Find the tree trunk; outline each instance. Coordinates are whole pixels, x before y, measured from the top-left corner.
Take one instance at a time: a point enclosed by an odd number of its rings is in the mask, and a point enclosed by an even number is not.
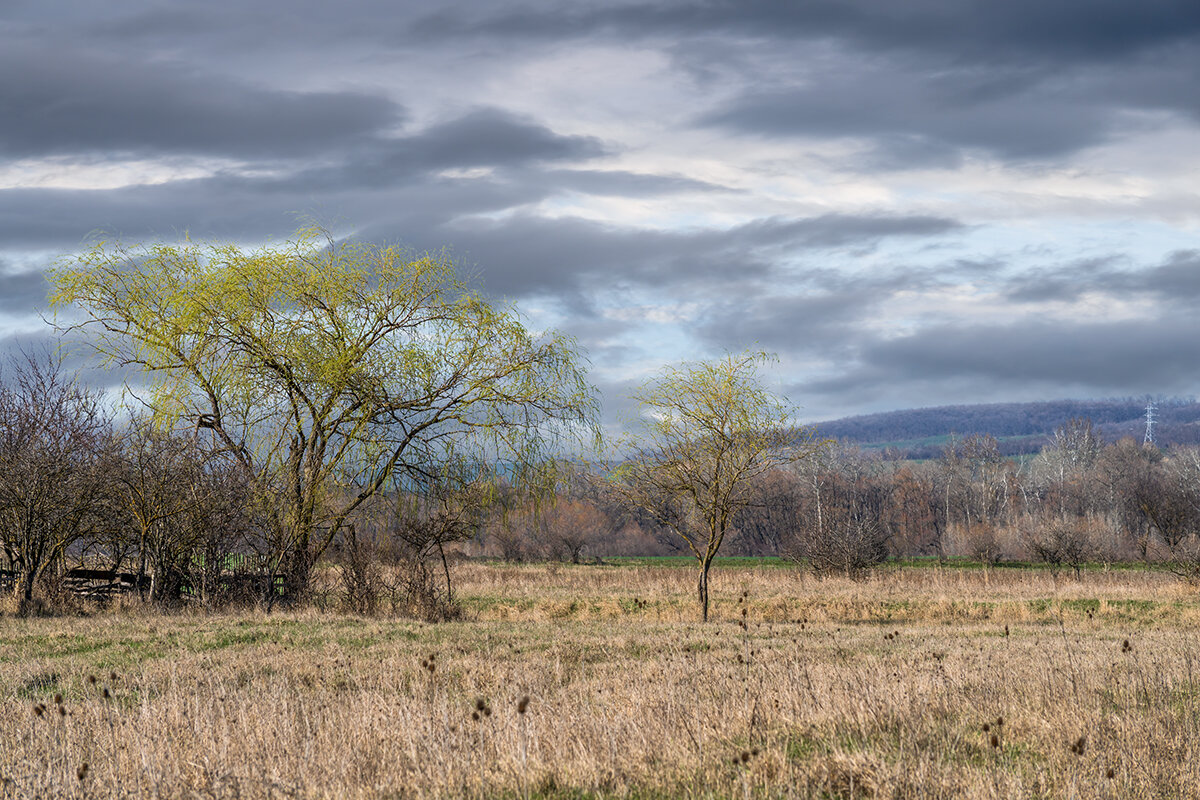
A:
[[[439,540],[437,544],[440,557],[443,568],[447,592],[447,605],[453,605],[453,597],[451,580],[451,576],[448,564],[448,560],[444,548],[443,543]]]
[[[143,529],[140,539],[139,550],[139,561],[137,573],[137,588],[140,602],[146,602],[146,593],[144,585],[146,574],[147,559],[146,552],[146,544],[147,536]]]
[[[279,598],[287,605],[293,605],[302,601],[307,597],[311,582],[313,563],[306,547],[302,549],[298,547],[288,560],[286,569],[284,573],[285,586],[283,598]],[[271,596],[268,601],[269,607],[274,604],[276,591],[272,577],[269,581],[269,592]]]
[[[702,621],[707,623],[709,616],[709,588],[708,584],[709,570],[711,563],[711,559],[707,559],[702,561],[698,586],[698,594],[702,612]]]
[[[36,569],[29,565],[22,574],[20,586],[20,595],[23,607],[32,601],[33,597],[33,589],[36,578]]]

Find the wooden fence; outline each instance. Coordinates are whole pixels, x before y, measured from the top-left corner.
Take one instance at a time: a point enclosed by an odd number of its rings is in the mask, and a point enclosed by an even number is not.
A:
[[[116,596],[150,590],[152,578],[148,576],[139,577],[136,573],[76,567],[68,570],[63,577],[63,588],[77,596],[101,602],[109,601]],[[286,582],[283,575],[255,570],[255,560],[243,558],[234,563],[232,571],[222,571],[216,578],[215,585],[209,588],[210,593],[224,600],[246,601],[250,602],[268,597],[272,593],[282,597],[286,592]],[[0,595],[13,592],[21,574],[14,570],[0,570]],[[180,598],[186,601],[200,599],[196,588],[185,583],[180,586]]]

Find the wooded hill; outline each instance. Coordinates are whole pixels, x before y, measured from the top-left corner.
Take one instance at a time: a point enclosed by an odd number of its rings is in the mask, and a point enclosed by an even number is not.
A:
[[[1034,402],[961,405],[914,409],[856,416],[815,423],[820,435],[871,449],[888,449],[890,458],[924,459],[937,457],[951,436],[991,434],[999,440],[1002,454],[1012,456],[1035,453],[1041,450],[1056,429],[1071,418],[1091,418],[1097,432],[1110,443],[1128,435],[1141,441],[1145,430],[1145,410],[1150,397],[1092,400],[1061,400]],[[1193,398],[1169,398],[1155,397],[1155,442],[1162,446],[1200,443],[1200,404]]]

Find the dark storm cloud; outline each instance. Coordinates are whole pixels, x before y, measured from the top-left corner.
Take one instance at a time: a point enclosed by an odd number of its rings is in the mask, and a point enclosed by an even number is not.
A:
[[[560,135],[543,126],[495,108],[481,109],[451,121],[434,126],[412,140],[416,156],[428,163],[450,166],[470,166],[582,159],[605,155],[607,150],[598,138]]]
[[[22,15],[35,23],[59,29],[72,22],[89,38],[145,46],[216,40],[308,48],[338,40],[404,47],[472,37],[515,43],[606,37],[626,41],[648,38],[842,40],[866,49],[937,51],[958,57],[1027,62],[1031,59],[1104,61],[1195,36],[1200,29],[1200,11],[1191,0],[1092,0],[1085,4],[1039,0],[908,0],[903,3],[880,3],[875,0],[811,0],[791,3],[768,0],[660,0],[654,2],[574,3],[540,0],[501,4],[483,0],[438,3],[434,10],[381,0],[346,0],[337,4],[267,0],[254,3],[212,2],[181,7],[129,0],[117,16],[110,7],[89,3],[28,4]]]
[[[1037,271],[1016,276],[1007,283],[1005,295],[1010,300],[1025,302],[1073,301],[1088,293],[1098,293],[1118,297],[1149,297],[1165,303],[1190,303],[1200,298],[1200,251],[1186,250],[1173,252],[1161,264],[1141,269],[1122,268],[1127,260],[1119,256],[1076,263],[1062,267]]]
[[[511,169],[556,162],[570,162],[596,158],[609,152],[606,146],[596,137],[560,135],[533,120],[492,108],[478,109],[458,118],[434,125],[411,135],[376,140],[349,153],[344,161],[331,165],[297,171],[275,181],[276,187],[296,190],[374,188],[415,180],[428,173],[451,169],[486,167]],[[531,172],[526,176],[531,184],[547,184],[549,180],[539,180],[539,172]]]
[[[702,118],[701,122],[765,136],[848,137],[874,139],[867,163],[877,166],[955,166],[960,159],[959,148],[981,148],[1007,158],[1047,158],[1103,141],[1119,122],[1100,105],[1055,95],[1051,86],[971,100],[946,98],[945,89],[931,84],[924,75],[904,73],[885,68],[874,72],[837,72],[807,86],[746,95],[720,110]]]
[[[785,279],[768,286],[747,286],[746,291],[730,293],[710,303],[698,317],[695,335],[725,350],[734,350],[754,345],[789,354],[819,354],[825,357],[853,358],[859,343],[869,338],[870,323],[878,316],[879,305],[902,292],[917,292],[945,282],[946,276],[943,269],[897,268],[893,270],[868,274],[847,274],[832,270],[791,271]]]
[[[737,132],[774,136],[855,137],[866,141],[852,169],[891,169],[921,166],[953,168],[971,148],[1014,159],[1045,159],[1109,140],[1130,125],[1122,110],[1161,109],[1200,117],[1194,86],[1200,37],[1200,5],[1186,0],[1094,0],[1084,8],[1066,2],[917,0],[903,3],[847,0],[795,3],[756,0],[575,4],[529,2],[514,6],[479,2],[443,3],[432,14],[371,0],[358,0],[331,8],[316,4],[207,4],[183,10],[142,3],[115,17],[81,5],[63,21],[43,19],[35,26],[37,46],[0,45],[0,99],[19,111],[11,139],[10,152],[60,152],[83,146],[197,152],[276,154],[368,136],[393,123],[400,109],[380,97],[349,92],[300,94],[253,87],[180,66],[172,58],[210,65],[234,51],[240,63],[253,65],[259,49],[265,62],[274,54],[326,53],[331,44],[358,48],[367,60],[388,53],[461,53],[460,63],[485,65],[506,50],[577,42],[640,43],[668,48],[686,71],[735,76],[747,89],[701,119]],[[446,147],[463,155],[483,144],[468,131],[447,130]],[[91,37],[129,59],[87,55]],[[464,36],[480,40],[482,47],[460,41]]]
[[[16,271],[5,268],[4,264],[0,262],[0,313],[21,315],[45,308],[49,286],[43,273],[38,270],[30,270]]]
[[[859,364],[838,377],[809,384],[810,391],[836,395],[899,389],[918,383],[926,386],[967,381],[978,387],[1016,394],[1028,386],[1071,386],[1098,393],[1119,392],[1171,391],[1190,385],[1200,363],[1200,321],[1181,316],[1166,323],[1160,319],[1084,323],[1022,319],[1006,325],[976,325],[962,324],[929,326],[905,336],[863,343],[858,352]]]
[[[754,345],[791,354],[814,352],[830,356],[846,352],[860,336],[857,327],[878,299],[856,292],[832,293],[815,292],[810,294],[774,296],[756,293],[742,302],[728,302],[715,304],[700,315],[701,322],[696,332],[702,339],[730,351]]]
[[[301,213],[332,222],[346,218],[356,225],[370,225],[384,216],[394,219],[393,232],[408,240],[416,229],[430,230],[460,215],[494,212],[537,201],[562,188],[578,192],[590,183],[603,187],[606,178],[584,172],[545,170],[539,165],[580,161],[604,153],[604,146],[594,137],[560,135],[535,121],[493,109],[481,109],[405,136],[373,139],[350,150],[334,163],[313,168],[298,162],[290,173],[248,175],[219,173],[211,177],[99,190],[13,188],[0,190],[0,237],[11,246],[72,248],[96,230],[136,238],[176,236],[186,230],[202,236],[245,238],[279,235],[291,217]],[[684,190],[677,178],[614,173],[607,181],[640,187],[641,192]],[[502,178],[443,179],[432,175],[446,169],[482,167],[521,171],[519,181]],[[429,247],[439,247],[446,242],[430,242]]]
[[[74,250],[95,234],[137,242],[153,238],[171,239],[189,231],[194,238],[249,241],[286,235],[299,225],[298,214],[339,229],[345,225],[368,226],[389,219],[389,235],[406,242],[416,233],[431,231],[459,214],[493,213],[542,199],[545,189],[481,179],[412,181],[371,191],[362,187],[282,185],[276,180],[224,175],[215,177],[98,191],[63,189],[0,189],[0,236],[13,248]],[[448,242],[431,242],[427,246],[442,246]]]
[[[555,181],[546,165],[590,159],[608,152],[595,137],[561,135],[531,120],[494,109],[482,109],[406,136],[378,138],[340,153],[329,153],[322,165],[309,166],[302,162],[292,163],[292,169],[273,176],[217,176],[216,180],[248,190],[277,195],[312,196],[332,193],[407,190],[430,182],[432,174],[455,169],[490,168],[505,171],[504,181],[525,183],[525,192],[544,196],[555,191]]]
[[[618,227],[576,218],[549,218],[524,213],[499,220],[464,220],[446,225],[435,232],[461,256],[481,266],[488,290],[511,296],[596,291],[633,285],[645,287],[674,287],[683,292],[707,285],[767,277],[781,268],[789,258],[805,251],[844,247],[867,248],[886,238],[938,236],[957,231],[962,225],[953,219],[924,216],[827,215],[804,219],[767,218],[726,229],[656,230]],[[368,238],[388,238],[388,226],[363,231]],[[418,241],[420,247],[433,245]]]
[[[564,170],[545,171],[539,179],[550,182],[561,190],[599,196],[643,197],[668,194],[699,192],[732,192],[737,191],[720,185],[676,175],[661,175],[631,172],[619,170]],[[532,175],[533,180],[538,180],[539,176]]]
[[[300,92],[258,88],[169,63],[148,63],[56,48],[54,52],[0,40],[0,153],[17,157],[109,152],[137,154],[185,153],[239,157],[281,157],[352,144],[400,122],[403,109],[385,97],[352,92]]]
[[[883,4],[866,0],[804,3],[730,2],[635,3],[605,8],[526,4],[516,9],[478,13],[462,6],[445,8],[418,22],[413,29],[431,38],[477,36],[553,41],[579,38],[626,40],[667,39],[680,69],[704,84],[723,74],[738,77],[748,88],[698,120],[744,134],[863,139],[863,152],[846,167],[859,170],[958,167],[967,151],[980,151],[1011,160],[1047,160],[1115,139],[1136,124],[1123,112],[1134,110],[1162,110],[1197,118],[1200,112],[1191,78],[1199,68],[1196,45],[1200,42],[1200,4],[1170,0],[1142,4],[1105,0],[1082,8],[1062,2],[948,2],[944,0]]]
[[[105,365],[97,358],[94,349],[88,345],[83,335],[78,332],[60,335],[55,329],[48,325],[41,329],[0,336],[0,379],[26,367],[31,359],[42,364],[60,360],[63,372],[92,390],[102,392],[117,392],[128,383],[138,385],[137,375],[132,369]]]
[[[879,3],[872,0],[818,0],[814,2],[782,3],[771,0],[724,0],[663,2],[627,3],[608,8],[576,4],[526,3],[497,12],[491,4],[478,4],[483,13],[474,13],[464,4],[441,9],[416,22],[412,32],[423,37],[451,37],[486,34],[526,38],[564,38],[608,33],[619,37],[667,36],[748,35],[765,38],[799,38],[817,40],[834,37],[877,48],[930,49],[970,55],[991,54],[1008,59],[1045,55],[1058,58],[1105,59],[1200,33],[1200,10],[1189,0],[1149,0],[1134,5],[1124,0],[1096,0],[1083,7],[1068,3],[1031,0],[997,3],[986,0],[913,0],[903,3]]]

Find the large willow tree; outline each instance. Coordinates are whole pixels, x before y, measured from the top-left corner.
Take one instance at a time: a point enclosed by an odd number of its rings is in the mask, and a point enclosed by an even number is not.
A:
[[[131,248],[105,242],[61,264],[52,272],[54,308],[81,308],[89,340],[110,365],[140,368],[148,389],[145,399],[161,423],[207,429],[242,469],[262,500],[279,567],[295,592],[305,591],[313,565],[363,502],[384,489],[428,480],[448,458],[502,466],[504,480],[532,485],[566,439],[590,439],[596,435],[597,399],[574,341],[560,333],[530,333],[513,310],[487,302],[464,282],[451,259],[442,254],[416,256],[392,248],[335,240],[322,230],[304,230],[284,245],[249,251],[230,245],[185,243]]]

